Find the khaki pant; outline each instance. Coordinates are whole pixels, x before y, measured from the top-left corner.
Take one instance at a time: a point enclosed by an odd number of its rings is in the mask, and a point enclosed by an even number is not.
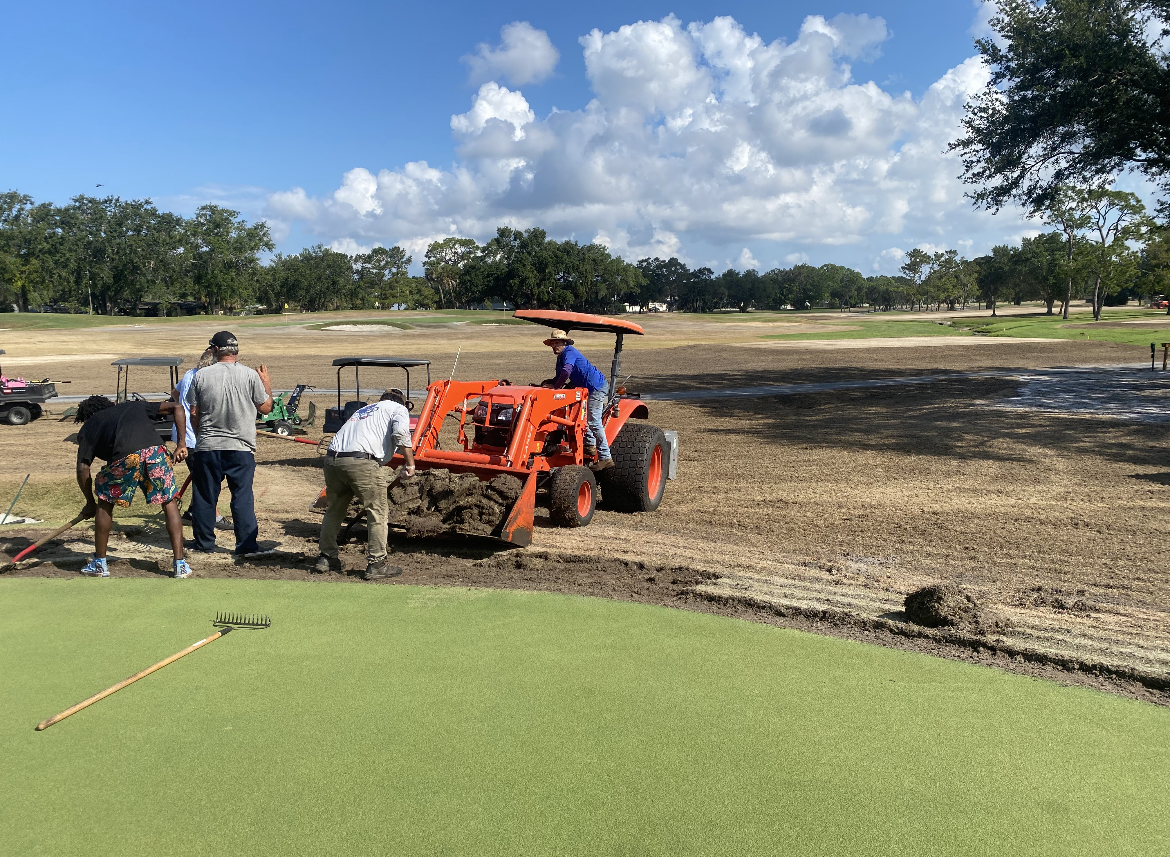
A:
[[[366,511],[368,532],[368,560],[373,563],[387,556],[388,486],[394,475],[394,469],[382,466],[378,461],[370,459],[342,458],[325,458],[324,473],[328,504],[320,534],[320,553],[328,558],[338,559],[337,539],[352,499],[355,495]]]

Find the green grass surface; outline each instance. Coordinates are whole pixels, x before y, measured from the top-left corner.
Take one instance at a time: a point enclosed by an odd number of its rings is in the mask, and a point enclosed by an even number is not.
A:
[[[0,329],[19,330],[76,329],[121,325],[148,324],[178,324],[203,321],[208,322],[211,316],[155,317],[108,316],[79,314],[37,313],[2,313],[0,317]]]
[[[265,854],[553,854],[1050,855],[1162,854],[1170,836],[1165,797],[1170,786],[1170,712],[1149,705],[952,662],[710,616],[601,600],[510,592],[222,580],[0,580],[0,826],[5,854],[211,855],[245,850]],[[275,623],[269,631],[235,632],[40,734],[35,723],[203,637],[216,610],[267,611]]]
[[[219,318],[224,324],[239,327],[279,327],[291,324],[311,324],[315,329],[334,324],[383,324],[408,329],[412,327],[465,321],[477,324],[530,324],[511,317],[511,312],[459,310],[437,310],[422,313],[415,311],[387,311],[376,318],[356,319],[344,317],[351,311],[313,313],[267,314],[240,316],[231,315],[217,316],[200,315],[175,317],[146,317],[43,313],[0,313],[0,330],[78,329],[121,325],[206,323]]]
[[[856,330],[819,332],[815,329],[800,333],[762,335],[761,340],[819,340],[887,338],[918,336],[969,336],[975,333],[998,337],[1088,340],[1147,346],[1152,342],[1170,341],[1170,318],[1161,313],[1135,309],[1115,309],[1102,312],[1103,323],[1134,320],[1160,323],[1156,326],[1108,327],[1095,324],[1088,313],[1078,313],[1066,322],[1058,315],[1048,316],[1041,313],[1020,316],[955,318],[952,326],[927,321],[891,320],[888,313],[876,318],[864,316],[843,316],[840,323],[855,326]]]
[[[1170,340],[1170,318],[1159,312],[1120,310],[1103,310],[1101,323],[1137,320],[1160,323],[1156,325],[1134,325],[1123,328],[1101,326],[1092,321],[1091,315],[1075,316],[1066,323],[1059,315],[1049,316],[1045,315],[1006,317],[973,325],[978,332],[996,336],[1028,338],[1076,339],[1145,346]],[[956,324],[972,323],[972,320],[956,320]]]
[[[765,335],[759,338],[767,339],[799,341],[806,340],[827,340],[911,337],[924,336],[970,336],[970,332],[945,325],[927,321],[903,321],[869,320],[852,317],[843,317],[840,324],[860,327],[855,330],[818,332],[814,329],[808,332],[789,334],[777,334]]]

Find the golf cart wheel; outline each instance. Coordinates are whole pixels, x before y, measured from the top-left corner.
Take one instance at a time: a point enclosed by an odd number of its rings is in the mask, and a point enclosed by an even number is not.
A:
[[[599,473],[604,508],[628,512],[646,512],[656,510],[660,504],[666,483],[667,444],[663,432],[657,427],[641,423],[626,423],[610,446],[614,467]]]
[[[29,407],[31,414],[31,419],[34,421],[40,418],[44,414],[41,405],[33,403]]]
[[[30,410],[26,407],[20,405],[16,405],[9,408],[6,414],[6,420],[9,425],[16,426],[26,425],[32,418]]]
[[[581,527],[589,524],[596,510],[598,495],[596,477],[587,467],[570,465],[559,468],[552,472],[548,487],[549,508],[551,520],[555,525],[565,527]]]
[[[278,435],[287,437],[291,434],[289,423],[282,420],[275,423],[273,429],[274,433]]]

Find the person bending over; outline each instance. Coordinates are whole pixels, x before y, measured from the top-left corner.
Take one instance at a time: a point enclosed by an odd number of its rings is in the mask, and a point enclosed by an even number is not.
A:
[[[596,455],[596,461],[588,466],[597,473],[614,467],[602,422],[607,396],[606,377],[574,347],[574,340],[568,337],[568,331],[554,331],[552,336],[543,342],[550,346],[557,357],[555,378],[542,384],[557,389],[568,385],[575,388],[588,388],[588,418],[584,452],[586,459]]]
[[[366,511],[368,534],[368,562],[363,578],[367,580],[399,576],[403,569],[388,564],[388,488],[392,480],[392,472],[387,466],[397,451],[401,451],[406,463],[402,474],[408,478],[414,476],[415,468],[405,395],[400,389],[384,391],[379,402],[365,406],[354,413],[332,439],[325,457],[324,474],[328,504],[320,534],[320,556],[314,568],[315,573],[341,570],[337,540],[351,501],[355,495]]]
[[[170,455],[160,441],[152,418],[162,414],[173,414],[179,437],[173,459],[181,463],[187,456],[185,437],[186,419],[182,408],[175,402],[130,401],[117,405],[103,396],[92,396],[79,405],[76,422],[84,423],[78,434],[77,481],[87,501],[81,513],[87,518],[95,518],[95,555],[81,571],[82,575],[109,577],[106,557],[114,506],[129,507],[136,491],[140,486],[148,503],[162,506],[173,551],[173,577],[189,577],[193,571],[184,558],[181,523],[175,498],[177,491]],[[91,464],[96,457],[106,461],[94,480],[91,474]]]

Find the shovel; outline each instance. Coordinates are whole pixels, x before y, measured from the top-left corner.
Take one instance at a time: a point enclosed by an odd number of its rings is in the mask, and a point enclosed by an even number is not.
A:
[[[25,557],[38,548],[85,520],[86,516],[80,514],[71,521],[23,550],[10,562],[0,563],[0,574],[10,570]]]

